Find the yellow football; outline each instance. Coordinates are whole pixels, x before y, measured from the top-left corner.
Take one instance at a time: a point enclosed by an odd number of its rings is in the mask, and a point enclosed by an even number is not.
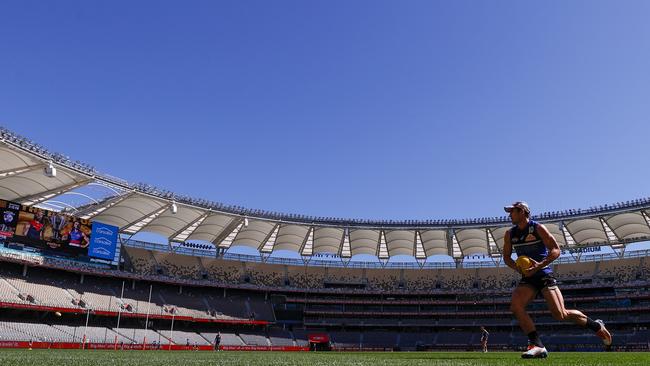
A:
[[[515,262],[517,266],[520,270],[524,270],[530,268],[532,265],[533,264],[529,256],[519,256],[516,260],[516,262]]]

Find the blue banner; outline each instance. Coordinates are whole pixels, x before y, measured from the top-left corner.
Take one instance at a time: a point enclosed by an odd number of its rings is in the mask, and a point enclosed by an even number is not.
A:
[[[90,238],[90,242],[88,251],[88,255],[91,257],[113,261],[115,256],[116,249],[118,238],[118,227],[95,221],[92,224],[92,230]]]

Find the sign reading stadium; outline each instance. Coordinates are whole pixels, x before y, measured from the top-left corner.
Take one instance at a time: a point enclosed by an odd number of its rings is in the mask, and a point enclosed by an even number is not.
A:
[[[566,254],[567,252],[571,254],[582,253],[588,253],[601,252],[602,248],[599,246],[595,246],[593,247],[580,247],[574,248],[562,249],[562,254]]]

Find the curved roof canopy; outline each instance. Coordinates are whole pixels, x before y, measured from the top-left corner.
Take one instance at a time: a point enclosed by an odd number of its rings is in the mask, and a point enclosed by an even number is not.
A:
[[[65,209],[78,216],[118,226],[123,233],[151,232],[164,236],[171,242],[199,240],[213,243],[217,247],[245,246],[258,249],[261,253],[272,253],[278,250],[294,251],[306,257],[321,253],[337,254],[344,258],[359,254],[369,254],[385,260],[397,255],[409,255],[421,260],[432,255],[448,255],[456,258],[477,254],[499,257],[503,246],[503,236],[510,225],[506,216],[501,217],[458,220],[391,221],[351,220],[275,213],[225,205],[205,200],[182,196],[143,184],[132,184],[117,178],[99,173],[87,165],[72,161],[63,155],[51,153],[34,143],[6,130],[0,130],[0,199],[50,208]],[[627,243],[650,240],[650,199],[639,199],[631,201],[582,210],[545,213],[533,217],[546,225],[562,247],[593,245],[610,245],[615,248],[623,248]],[[100,185],[110,190],[111,195],[77,206],[68,204],[57,198],[89,185]],[[57,169],[56,176],[44,172],[50,165]]]

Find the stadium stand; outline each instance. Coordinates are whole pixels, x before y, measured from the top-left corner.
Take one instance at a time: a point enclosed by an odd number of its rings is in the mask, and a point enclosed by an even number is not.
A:
[[[181,345],[207,345],[212,344],[206,338],[199,334],[192,332],[177,330],[159,330],[158,333],[166,339],[171,340],[174,344]]]
[[[119,227],[120,233],[116,260],[99,260],[84,254],[75,256],[52,249],[26,246],[18,240],[3,237],[0,247],[0,337],[5,341],[83,342],[133,344],[146,343],[209,348],[217,332],[221,332],[223,347],[310,347],[310,335],[327,333],[334,350],[383,349],[478,349],[480,325],[490,328],[490,344],[501,349],[517,349],[527,344],[509,310],[511,292],[520,276],[502,264],[500,253],[509,223],[506,217],[440,220],[364,220],[306,216],[247,209],[180,195],[141,183],[132,184],[98,172],[92,167],[52,152],[9,131],[0,128],[0,200],[18,202],[31,209],[62,192],[91,183],[113,190],[106,196],[64,212]],[[630,250],[628,244],[650,240],[650,199],[645,198],[589,208],[541,213],[534,218],[544,221],[565,252],[553,265],[568,305],[581,308],[592,317],[605,320],[615,335],[617,350],[647,350],[650,343],[650,263],[648,250]],[[552,317],[539,297],[528,307],[551,348],[569,350],[600,350],[598,339]],[[163,236],[164,243],[153,243],[132,239],[140,230]],[[42,172],[50,163],[58,166],[60,174],[55,180]],[[239,246],[258,251],[258,255],[236,254],[229,249]],[[353,259],[356,254],[375,255],[378,260],[364,263]],[[293,251],[293,259],[273,256],[279,249]],[[411,262],[399,263],[392,259],[398,254],[414,256]],[[447,256],[446,261],[428,261],[431,256]]]
[[[330,331],[329,334],[333,347],[340,349],[350,350],[355,349],[362,349],[361,333],[353,331]]]
[[[236,333],[221,332],[221,344],[231,346],[242,346],[246,345],[240,337]],[[200,332],[201,336],[209,341],[213,342],[218,332]]]
[[[293,346],[294,342],[293,337],[289,331],[282,329],[274,328],[268,329],[268,337],[272,345],[277,346]]]
[[[35,307],[48,306],[59,309],[76,309],[80,314],[93,313],[89,327],[85,329],[82,319],[50,318],[40,323],[22,313],[16,320],[9,312],[0,320],[0,338],[19,341],[81,342],[85,333],[88,342],[141,343],[145,336],[150,343],[183,345],[211,346],[218,326],[222,335],[222,345],[243,346],[309,346],[308,335],[314,332],[327,332],[334,349],[473,349],[478,346],[478,326],[487,326],[491,331],[490,344],[501,349],[525,344],[508,309],[510,292],[516,277],[503,267],[427,270],[426,274],[410,269],[348,269],[332,276],[327,269],[266,264],[249,267],[250,283],[242,280],[225,287],[174,283],[165,275],[160,275],[160,281],[125,280],[51,268],[28,266],[5,261],[0,271],[0,297],[4,303]],[[639,275],[645,272],[645,262],[640,258],[559,264],[555,266],[564,290],[566,303],[574,305],[609,323],[625,347],[647,348],[650,301],[650,283]],[[531,311],[538,325],[546,330],[549,347],[553,349],[594,350],[600,347],[598,340],[553,319],[548,313],[542,300],[538,298],[531,306]],[[132,314],[120,329],[115,328],[113,317],[95,315],[100,310]],[[266,325],[250,326],[196,322],[201,319],[208,321],[241,321],[266,320]],[[324,280],[322,285],[302,280],[303,288],[298,288],[293,280],[311,271]],[[207,261],[222,268],[245,268],[240,263],[219,259]],[[356,283],[361,279],[368,285],[362,288],[326,287],[325,283]],[[278,273],[286,273],[290,284],[275,281]],[[147,308],[149,313],[149,330],[143,331]],[[170,330],[170,317],[175,317],[177,329]],[[125,273],[140,274],[135,266]],[[268,276],[271,280],[258,282],[257,277]],[[150,284],[152,289],[151,303],[147,301]],[[125,285],[123,300],[120,296],[123,281]],[[251,283],[267,283],[251,288]],[[169,254],[163,261],[175,260]]]
[[[239,334],[240,337],[246,345],[259,346],[266,346],[270,345],[270,343],[266,336],[263,332],[256,332],[252,330],[247,330],[245,331],[241,331]]]
[[[309,330],[303,328],[303,329],[294,328],[292,332],[293,335],[297,346],[305,347],[309,345],[308,336]]]

